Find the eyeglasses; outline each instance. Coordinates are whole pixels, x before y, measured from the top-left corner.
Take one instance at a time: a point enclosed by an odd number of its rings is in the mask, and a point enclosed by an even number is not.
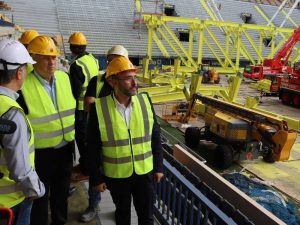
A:
[[[137,81],[138,80],[136,76],[131,76],[123,78],[120,78],[116,76],[115,78],[114,76],[114,79],[124,81],[128,81],[126,82],[133,81]]]

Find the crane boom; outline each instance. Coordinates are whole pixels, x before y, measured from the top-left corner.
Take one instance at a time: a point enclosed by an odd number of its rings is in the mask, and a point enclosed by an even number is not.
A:
[[[292,36],[286,41],[284,45],[277,53],[274,57],[273,60],[282,63],[282,65],[286,65],[287,62],[292,52],[292,50],[295,45],[300,39],[300,27],[298,27],[294,32]]]

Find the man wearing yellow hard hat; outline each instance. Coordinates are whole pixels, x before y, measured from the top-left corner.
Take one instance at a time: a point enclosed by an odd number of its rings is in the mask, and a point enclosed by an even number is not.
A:
[[[35,30],[28,30],[24,32],[23,32],[20,38],[19,39],[20,42],[27,48],[29,44],[35,37],[39,36],[39,33]],[[30,73],[33,69],[33,65],[31,64],[27,64],[27,73]]]
[[[28,30],[24,32],[23,32],[20,38],[19,39],[20,42],[27,48],[29,44],[35,37],[39,36],[39,33],[35,30]]]
[[[112,94],[98,99],[91,106],[88,123],[87,147],[88,149],[88,162],[90,174],[90,183],[96,191],[102,192],[108,189],[116,206],[115,217],[117,225],[130,225],[131,198],[133,199],[138,218],[139,224],[148,225],[153,225],[154,189],[154,183],[159,182],[163,176],[162,153],[162,148],[160,140],[160,129],[156,119],[152,104],[149,97],[146,93],[138,94],[137,89],[136,69],[127,57],[115,57],[109,64],[106,73],[106,78],[113,90]]]
[[[70,49],[75,59],[70,66],[69,74],[70,78],[73,95],[76,100],[75,123],[75,138],[78,149],[80,154],[79,163],[80,174],[71,178],[74,182],[88,179],[88,175],[86,167],[86,134],[87,112],[84,111],[84,98],[89,81],[95,76],[99,75],[99,64],[97,59],[90,53],[86,52],[87,42],[86,38],[82,32],[74,32],[69,38]]]
[[[92,78],[89,83],[85,94],[84,103],[84,108],[86,112],[88,112],[90,104],[94,102],[96,97],[97,98],[104,97],[110,94],[111,94],[112,90],[111,86],[108,84],[105,78],[105,74],[99,74],[99,75]],[[98,206],[100,202],[101,198],[100,194],[99,192],[95,192],[91,187],[91,185],[89,185],[88,195],[89,199],[89,204],[87,208],[81,216],[80,219],[83,222],[88,222],[95,218]],[[108,65],[115,57],[123,56],[127,58],[128,58],[128,52],[126,48],[125,48],[121,45],[116,45],[114,46],[108,50],[107,55],[107,61]]]
[[[22,91],[23,99],[20,104],[27,113],[28,111],[28,117],[32,125],[35,137],[35,160],[36,170],[40,178],[45,185],[46,193],[42,198],[34,201],[31,218],[31,225],[48,225],[48,199],[50,199],[51,216],[52,224],[64,224],[67,222],[68,206],[68,198],[70,183],[74,146],[74,123],[75,117],[74,115],[76,103],[72,93],[70,82],[68,75],[62,71],[56,70],[56,61],[59,53],[52,39],[48,36],[38,36],[32,40],[28,46],[28,50],[32,57],[37,62],[34,65],[34,70],[30,73],[26,77]]]

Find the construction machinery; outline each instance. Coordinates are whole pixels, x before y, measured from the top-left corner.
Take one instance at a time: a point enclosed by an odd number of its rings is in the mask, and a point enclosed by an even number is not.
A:
[[[204,64],[203,63],[200,67],[200,69],[202,72],[202,77],[203,75],[202,82],[203,83],[209,83],[214,82],[212,83],[218,84],[220,82],[220,78],[218,73],[217,71],[213,69],[209,69],[209,66]]]
[[[211,141],[217,144],[215,161],[217,166],[221,168],[226,168],[230,166],[234,160],[253,159],[262,156],[265,161],[270,162],[280,161],[289,159],[291,149],[297,137],[296,131],[289,129],[285,121],[276,117],[231,103],[210,97],[205,97],[199,94],[194,94],[190,101],[189,110],[182,122],[187,122],[191,111],[198,99],[205,105],[204,118],[205,126],[200,128],[198,127],[190,127],[185,130],[185,140],[188,147],[196,147],[200,140],[204,140]]]
[[[295,107],[300,108],[300,68],[298,68],[294,73],[290,75],[288,74],[281,79],[281,83],[279,91],[279,98],[281,99],[282,103],[287,105],[291,105]]]
[[[269,77],[276,76],[281,76],[285,73],[291,74],[293,70],[292,69],[288,64],[289,56],[290,58],[293,48],[300,39],[300,27],[294,31],[294,32],[292,36],[287,40],[283,46],[272,59],[264,59],[263,64],[262,66],[261,64],[255,65],[249,65],[245,67],[243,75],[246,78],[254,80],[260,80],[264,78],[268,75]]]

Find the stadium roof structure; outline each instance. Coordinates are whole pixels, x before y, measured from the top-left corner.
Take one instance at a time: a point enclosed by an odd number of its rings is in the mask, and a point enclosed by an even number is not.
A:
[[[133,28],[134,20],[134,15],[136,8],[134,0],[63,0],[8,0],[7,3],[11,6],[12,11],[0,12],[4,14],[8,17],[13,17],[13,21],[27,29],[35,29],[42,34],[55,35],[62,34],[66,54],[70,53],[67,41],[70,35],[76,31],[81,31],[86,35],[88,42],[88,51],[94,54],[101,55],[105,55],[108,49],[112,46],[118,44],[124,45],[128,49],[130,56],[143,57],[147,55],[147,29],[143,23],[141,28]],[[220,12],[225,21],[229,21],[244,24],[240,13],[251,13],[253,24],[266,25],[266,20],[259,14],[255,8],[255,3],[243,1],[231,0],[222,1],[218,0]],[[209,15],[201,4],[199,0],[165,0],[165,3],[172,4],[176,7],[177,16],[191,18],[198,18],[202,20],[206,20],[210,19]],[[260,4],[259,6],[264,12],[267,17],[271,18],[279,7],[275,6]],[[300,24],[300,10],[296,8],[290,16],[296,24]],[[275,26],[279,26],[286,16],[280,12],[273,22]],[[189,28],[186,25],[173,23],[169,25],[172,30]],[[153,11],[151,3],[141,0],[144,11]],[[153,44],[153,56],[161,56],[162,54],[157,46]],[[215,28],[216,35],[225,42],[224,34],[217,28]],[[214,58],[210,51],[204,48],[203,57]],[[291,21],[287,20],[284,27],[296,29],[295,25]],[[253,33],[252,38],[258,40],[259,37]],[[194,46],[196,46],[198,38],[196,36]],[[182,43],[187,47],[188,43]],[[253,51],[249,45],[249,51]],[[268,54],[267,50],[264,55]],[[168,51],[171,48],[167,47]],[[175,56],[175,53],[170,55]]]

